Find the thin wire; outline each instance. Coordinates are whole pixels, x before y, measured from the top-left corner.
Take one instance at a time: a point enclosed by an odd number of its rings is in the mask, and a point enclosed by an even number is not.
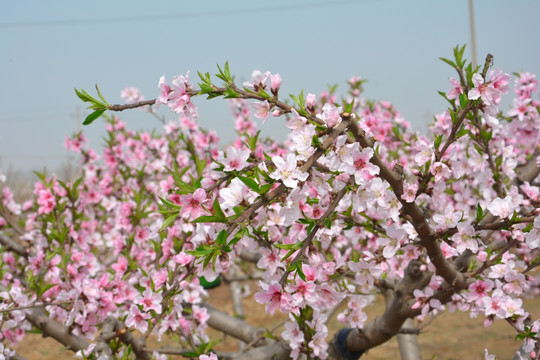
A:
[[[107,23],[133,22],[150,21],[155,21],[167,19],[184,18],[210,17],[217,16],[258,13],[266,11],[271,12],[287,10],[302,10],[320,7],[324,7],[361,2],[357,0],[339,0],[337,1],[329,1],[314,3],[295,4],[279,7],[265,7],[245,9],[229,10],[223,10],[203,11],[187,13],[152,15],[103,18],[68,20],[35,21],[21,22],[8,22],[0,23],[0,28],[31,27],[45,27],[54,26],[77,25],[102,24]],[[369,1],[376,1],[374,0],[365,0],[362,2]]]

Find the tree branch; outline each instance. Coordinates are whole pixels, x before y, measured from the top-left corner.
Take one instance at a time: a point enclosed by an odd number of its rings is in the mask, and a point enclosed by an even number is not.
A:
[[[77,336],[70,333],[67,327],[64,326],[49,318],[43,309],[39,308],[35,308],[26,313],[26,319],[36,327],[41,330],[44,334],[53,338],[57,341],[62,344],[68,349],[75,352],[85,349],[90,345],[87,341]]]
[[[246,343],[250,343],[257,338],[259,334],[267,332],[265,328],[257,328],[249,324],[245,321],[222,312],[207,304],[203,305],[207,310],[210,317],[207,322],[207,325],[217,330],[227,334]],[[255,345],[264,345],[269,342],[266,340],[261,340]]]

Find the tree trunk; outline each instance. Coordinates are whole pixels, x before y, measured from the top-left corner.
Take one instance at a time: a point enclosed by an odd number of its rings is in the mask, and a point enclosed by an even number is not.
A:
[[[400,350],[401,360],[422,360],[420,348],[418,342],[418,336],[414,334],[401,334],[397,333],[397,338]],[[402,328],[406,328],[411,329],[414,327],[414,321],[410,318],[403,323]]]

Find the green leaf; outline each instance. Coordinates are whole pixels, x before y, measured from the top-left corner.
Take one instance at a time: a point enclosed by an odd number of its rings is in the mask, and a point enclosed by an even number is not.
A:
[[[344,99],[343,102],[343,106],[344,112],[351,113],[353,112],[354,104],[355,103],[354,98],[352,101],[348,102],[347,103]]]
[[[306,281],[306,277],[304,273],[303,272],[302,267],[302,263],[301,261],[297,261],[295,265],[297,274],[298,274],[303,281]]]
[[[485,214],[480,204],[477,204],[476,213],[476,221],[480,221],[486,216],[487,212]]]
[[[97,84],[95,84],[96,92],[97,90],[98,95],[103,102],[104,104],[108,104],[108,103],[102,95],[99,89]]]
[[[258,193],[261,193],[261,190],[259,186],[256,181],[253,180],[253,179],[242,176],[238,176],[238,180],[239,179],[247,186],[254,191]]]
[[[302,89],[298,97],[294,95],[291,94],[290,96],[294,102],[298,105],[300,109],[304,109],[305,107],[305,99],[304,94]]]
[[[254,151],[256,150],[256,146],[258,141],[259,133],[260,135],[260,129],[256,134],[255,136],[249,137],[248,142],[248,144],[251,150]]]
[[[231,88],[227,88],[227,90],[222,94],[224,95],[223,98],[226,99],[230,99],[239,98],[242,96]]]
[[[524,233],[526,233],[531,231],[533,227],[533,223],[531,222],[529,223],[528,223],[526,227],[521,231]]]
[[[161,227],[159,231],[161,232],[162,231],[166,228],[172,223],[173,223],[176,218],[177,218],[179,214],[177,213],[170,216],[164,221],[162,226]]]
[[[466,126],[462,125],[456,135],[456,139],[458,139],[463,136],[467,134],[468,133],[470,132],[464,127]]]
[[[219,245],[222,246],[226,244],[227,237],[227,233],[226,230],[222,230],[218,235],[218,236],[215,242]]]
[[[287,244],[274,244],[275,247],[282,249],[288,250],[292,249],[297,250],[301,248],[302,244],[301,242],[297,242],[299,243]]]
[[[312,146],[316,148],[319,148],[321,145],[321,143],[318,136],[316,135],[318,134],[314,134],[312,138]]]
[[[47,284],[43,286],[43,284],[42,283],[37,292],[37,298],[40,298],[46,291],[55,286],[57,285],[55,284]]]
[[[202,74],[202,73],[198,71],[198,74],[200,78],[205,84],[210,84],[211,86],[211,77],[209,72]]]
[[[230,71],[228,61],[226,61],[225,66],[225,74],[227,77],[227,78],[232,80],[230,73]]]
[[[219,74],[216,74],[216,76],[225,82],[229,84],[233,81],[231,76],[230,73],[228,62],[227,60],[225,64],[224,70],[223,71],[219,65],[217,65],[217,66],[219,70]]]
[[[282,263],[284,261],[294,254],[298,249],[290,249],[288,253],[281,259]]]
[[[90,97],[85,91],[81,89],[83,91],[79,91],[75,88],[76,95],[84,102],[90,102],[92,101],[92,97]]]
[[[441,135],[436,135],[435,137],[434,148],[438,151],[440,145],[442,141],[443,135],[444,134],[439,134]]]
[[[194,223],[225,223],[227,222],[227,218],[223,218],[216,216],[201,216],[191,222]]]
[[[332,219],[328,218],[327,217],[324,221],[324,226],[329,229],[331,228],[332,224]]]
[[[83,123],[83,125],[88,125],[95,121],[98,118],[106,111],[104,110],[96,110],[86,117],[86,118]]]
[[[452,67],[455,68],[457,67],[455,63],[452,61],[448,59],[442,57],[438,58]]]
[[[262,194],[266,193],[270,190],[274,183],[273,182],[268,184],[262,185],[261,184],[260,190],[260,194]]]
[[[175,184],[179,187],[178,188],[175,192],[178,194],[183,195],[193,193],[196,189],[196,188],[192,186],[181,180],[180,179],[177,183],[175,180]]]
[[[202,276],[200,278],[199,276],[200,284],[203,288],[207,290],[210,289],[217,287],[221,284],[221,278],[219,277],[217,277],[214,281],[210,282],[206,280],[207,279]]]
[[[181,206],[175,203],[170,201],[170,200],[160,197],[159,198],[162,202],[167,208],[180,209],[181,207]]]
[[[213,204],[214,215],[222,219],[226,220],[226,216],[221,208],[218,200],[218,196],[216,196],[216,197]]]
[[[459,99],[461,108],[465,108],[467,105],[469,101],[467,97],[464,93],[462,93],[459,95]]]
[[[228,247],[232,247],[233,246],[248,232],[246,228],[244,227],[236,233],[235,234],[233,238],[231,239],[227,245]],[[224,248],[227,252],[231,252],[229,251],[228,251]]]

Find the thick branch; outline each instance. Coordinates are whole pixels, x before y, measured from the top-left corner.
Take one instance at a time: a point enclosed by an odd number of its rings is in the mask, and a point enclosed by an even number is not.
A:
[[[452,264],[447,261],[437,241],[438,237],[437,233],[431,228],[423,212],[415,202],[410,203],[402,199],[403,189],[403,178],[389,169],[379,156],[375,153],[370,161],[380,169],[380,177],[388,182],[397,198],[401,203],[403,207],[404,213],[410,216],[411,222],[419,236],[421,245],[425,248],[431,261],[435,266],[437,275],[442,277],[457,290],[465,289],[467,286],[465,279],[461,273],[456,270]],[[369,147],[373,148],[374,144],[372,140],[367,138],[363,135],[363,131],[359,128],[357,123],[352,122],[350,128],[356,140],[363,147]]]
[[[207,310],[210,317],[207,322],[207,325],[217,330],[227,334],[246,343],[249,343],[256,339],[260,334],[265,332],[266,330],[262,328],[257,328],[238,318],[229,315],[216,309],[209,305],[204,305]],[[263,345],[268,342],[265,340],[261,340],[255,345]]]
[[[28,248],[21,244],[5,236],[0,234],[0,244],[2,244],[8,251],[12,251],[20,256],[27,257],[29,254],[29,248]]]
[[[67,327],[64,326],[49,318],[43,309],[39,308],[34,308],[34,309],[26,313],[26,319],[46,335],[51,337],[65,346],[66,348],[75,352],[82,350],[88,347],[89,343],[77,336],[70,333]]]
[[[349,332],[346,341],[348,350],[352,352],[364,351],[379,345],[389,340],[395,335],[399,333],[405,321],[410,315],[410,300],[415,289],[425,286],[431,274],[420,271],[422,262],[418,260],[414,260],[410,262],[405,271],[404,277],[400,283],[396,286],[396,290],[390,294],[384,313],[371,322],[362,329],[355,329]]]
[[[246,352],[239,356],[234,358],[237,360],[270,360],[285,359],[289,359],[291,350],[289,346],[282,341],[278,341],[264,346],[258,347]]]
[[[16,360],[27,360],[26,358],[22,356],[17,353],[15,353],[14,357],[11,359]]]

